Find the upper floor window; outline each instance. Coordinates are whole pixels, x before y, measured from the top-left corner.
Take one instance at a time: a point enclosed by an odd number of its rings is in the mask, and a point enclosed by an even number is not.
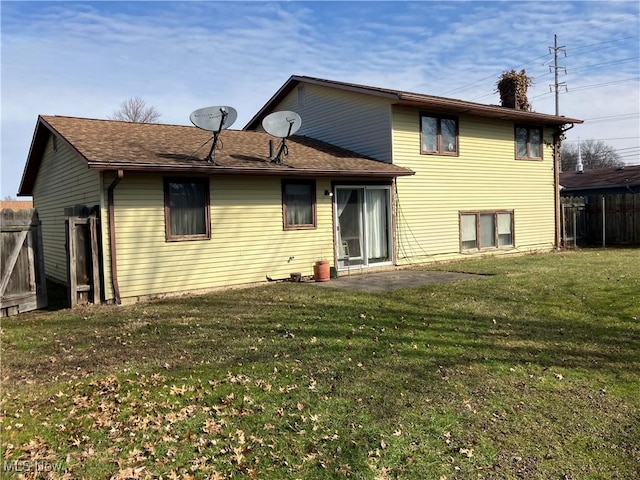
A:
[[[421,154],[458,155],[458,119],[453,117],[429,114],[421,114],[420,118],[421,126]]]
[[[287,180],[282,183],[283,223],[285,230],[302,229],[311,229],[316,228],[316,201],[315,182],[311,180],[307,181],[303,180]]]
[[[516,158],[521,159],[542,159],[542,129],[538,127],[516,126],[515,130]]]
[[[164,178],[165,225],[167,241],[210,239],[209,189],[209,178]]]

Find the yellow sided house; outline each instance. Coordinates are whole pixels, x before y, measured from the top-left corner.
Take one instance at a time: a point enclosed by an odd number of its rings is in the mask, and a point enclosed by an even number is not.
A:
[[[42,224],[46,276],[70,287],[72,305],[77,301],[133,301],[145,297],[196,291],[288,278],[295,272],[310,277],[318,260],[328,260],[339,274],[472,256],[549,250],[560,245],[558,154],[563,132],[582,120],[510,108],[302,76],[291,76],[242,130],[222,130],[216,135],[196,127],[48,116],[39,116],[19,193],[32,196]],[[285,143],[264,131],[265,119],[287,111],[302,119]]]
[[[32,196],[41,221],[46,274],[49,279],[66,284],[71,291],[71,304],[84,300],[96,303],[102,301],[129,302],[145,297],[182,292],[191,292],[290,277],[292,272],[312,276],[315,262],[324,258],[334,264],[335,185],[369,185],[370,209],[377,209],[376,219],[389,234],[375,254],[381,263],[392,264],[391,233],[392,214],[387,199],[396,176],[412,176],[412,170],[297,134],[288,138],[281,161],[272,161],[279,140],[263,132],[225,130],[219,133],[219,146],[208,159],[213,133],[196,127],[156,124],[147,124],[55,116],[39,116],[18,194]],[[373,232],[381,226],[369,225]]]
[[[387,262],[398,265],[455,259],[480,254],[499,254],[552,249],[560,244],[558,180],[559,150],[562,133],[581,120],[493,105],[487,105],[402,91],[301,76],[291,76],[244,128],[249,131],[260,131],[262,119],[275,110],[296,111],[304,120],[298,133],[339,146],[386,163],[410,169],[415,175],[397,177],[386,184],[366,181],[334,181],[331,186],[334,196],[334,244],[337,270],[374,267]],[[381,222],[380,208],[393,212],[391,223]]]

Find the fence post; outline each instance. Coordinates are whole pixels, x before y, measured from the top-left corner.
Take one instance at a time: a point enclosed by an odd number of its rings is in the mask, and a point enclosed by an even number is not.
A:
[[[606,205],[605,198],[604,194],[601,198],[602,218],[602,247],[606,247],[606,216],[605,207]]]

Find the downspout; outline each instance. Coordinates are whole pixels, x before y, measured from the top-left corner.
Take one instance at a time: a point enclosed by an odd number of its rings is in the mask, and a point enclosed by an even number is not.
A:
[[[559,180],[561,165],[561,156],[560,151],[562,138],[564,137],[564,133],[574,127],[573,123],[571,126],[565,129],[560,128],[553,134],[554,176],[554,192],[555,214],[555,249],[560,251],[562,238],[561,234],[562,228],[560,190],[560,180]]]
[[[117,266],[116,245],[115,222],[114,190],[123,178],[124,174],[124,170],[118,170],[117,175],[113,182],[109,185],[107,193],[108,209],[109,241],[110,251],[111,276],[115,302],[119,305],[121,302],[119,287],[118,283]]]

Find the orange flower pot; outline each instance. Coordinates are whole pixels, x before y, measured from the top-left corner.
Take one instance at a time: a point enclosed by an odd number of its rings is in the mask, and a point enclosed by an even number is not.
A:
[[[330,266],[329,261],[323,260],[321,261],[317,261],[314,267],[314,280],[317,282],[325,282],[330,280]]]

